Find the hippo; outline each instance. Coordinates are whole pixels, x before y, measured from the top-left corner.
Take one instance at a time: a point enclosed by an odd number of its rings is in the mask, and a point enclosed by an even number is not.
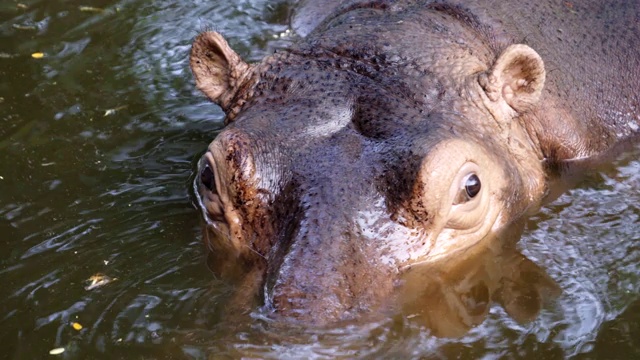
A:
[[[448,273],[449,260],[465,256],[492,238],[500,238],[564,190],[566,164],[586,164],[584,170],[606,158],[624,144],[635,144],[640,136],[640,6],[639,2],[568,1],[415,1],[395,0],[343,1],[301,2],[291,24],[300,38],[287,49],[279,50],[255,64],[245,63],[218,32],[207,31],[195,37],[189,60],[197,88],[225,112],[225,125],[199,161],[194,187],[204,219],[203,236],[209,250],[209,266],[217,273],[237,281],[238,299],[256,298],[256,305],[275,318],[318,326],[361,318],[393,308],[399,297],[431,293],[420,286],[425,271]]]

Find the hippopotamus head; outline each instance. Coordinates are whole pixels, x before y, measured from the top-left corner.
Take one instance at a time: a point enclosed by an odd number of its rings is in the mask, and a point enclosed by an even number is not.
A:
[[[349,318],[387,305],[402,273],[412,266],[454,256],[500,231],[539,204],[546,190],[539,148],[528,134],[527,118],[535,116],[545,79],[544,65],[539,55],[526,45],[516,44],[501,46],[450,13],[434,10],[400,21],[390,15],[369,23],[366,17],[379,10],[369,8],[358,21],[359,32],[346,15],[312,34],[289,50],[278,52],[253,65],[246,64],[217,32],[205,32],[196,38],[190,56],[197,87],[226,112],[225,127],[211,143],[199,163],[196,189],[206,222],[204,233],[219,272],[251,274],[266,308],[287,318],[319,323]]]

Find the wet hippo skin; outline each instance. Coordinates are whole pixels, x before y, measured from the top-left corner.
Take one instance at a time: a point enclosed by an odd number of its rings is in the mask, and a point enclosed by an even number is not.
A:
[[[492,238],[498,238],[556,194],[552,187],[561,177],[564,164],[575,162],[593,164],[622,144],[636,142],[640,120],[640,2],[614,3],[596,1],[562,2],[444,1],[329,1],[323,6],[303,3],[292,21],[295,31],[303,36],[295,45],[254,64],[246,64],[217,32],[204,32],[194,40],[190,63],[199,89],[226,112],[225,128],[213,141],[199,163],[196,188],[205,221],[204,236],[210,250],[210,263],[216,272],[237,280],[240,298],[257,296],[265,309],[275,317],[312,324],[323,324],[363,316],[393,306],[402,284],[417,276],[404,276],[421,266],[447,273],[447,259],[462,255]],[[501,292],[503,307],[511,306],[503,291],[485,281],[486,292]],[[514,317],[530,318],[513,309]],[[419,294],[415,284],[406,287]]]

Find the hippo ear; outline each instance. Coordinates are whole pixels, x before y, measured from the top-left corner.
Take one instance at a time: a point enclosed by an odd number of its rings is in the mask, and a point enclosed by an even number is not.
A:
[[[237,53],[233,51],[223,37],[218,32],[205,32],[197,36],[192,46],[190,57],[190,65],[196,81],[196,86],[211,100],[219,105],[228,115],[238,104],[234,103],[239,92],[244,90],[246,84],[252,79],[253,67],[244,62]]]
[[[540,56],[529,46],[517,43],[506,48],[487,72],[480,75],[479,82],[491,103],[490,107],[502,114],[507,114],[511,108],[518,113],[525,112],[533,107],[539,100],[545,81],[545,73],[544,64]]]

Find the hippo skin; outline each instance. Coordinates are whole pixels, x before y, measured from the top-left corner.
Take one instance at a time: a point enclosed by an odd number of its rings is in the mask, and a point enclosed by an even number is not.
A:
[[[238,281],[239,299],[254,298],[275,318],[318,325],[362,317],[392,306],[404,274],[417,267],[459,256],[487,239],[498,236],[554,198],[566,163],[594,163],[624,144],[636,143],[640,121],[640,1],[579,1],[330,1],[302,3],[292,23],[300,38],[291,48],[279,51],[255,64],[246,64],[217,32],[203,32],[193,42],[190,64],[199,89],[226,112],[225,127],[211,143],[199,163],[195,187],[205,219],[204,237],[210,251],[210,264],[215,271]]]

